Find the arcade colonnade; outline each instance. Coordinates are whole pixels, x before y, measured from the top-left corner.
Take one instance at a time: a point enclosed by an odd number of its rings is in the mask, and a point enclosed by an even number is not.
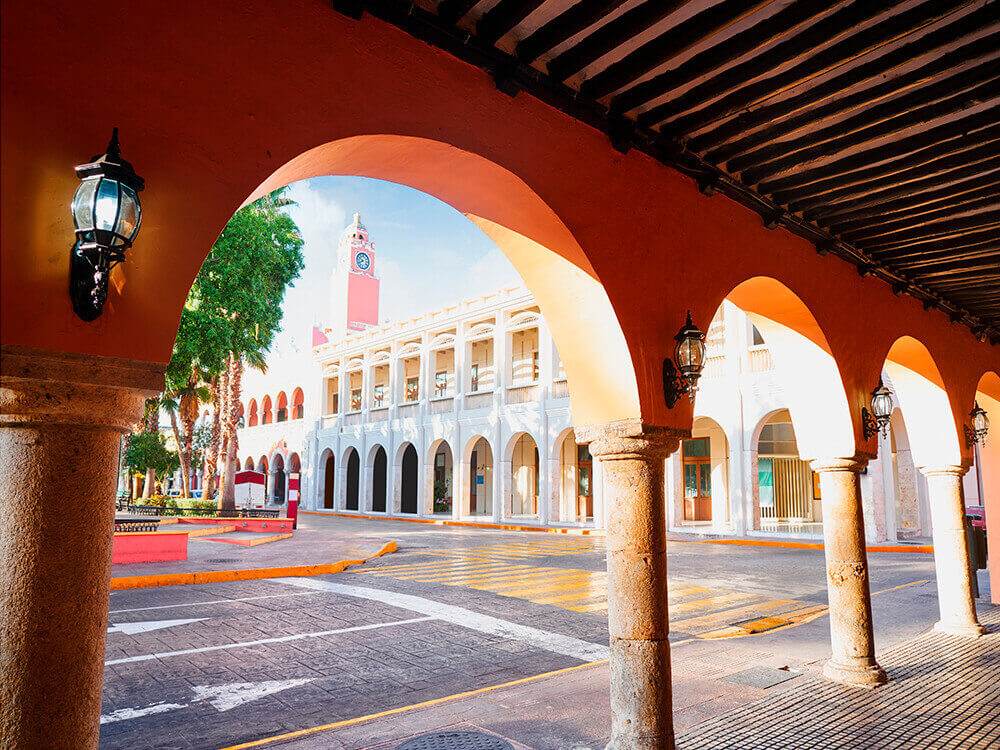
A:
[[[388,180],[427,192],[467,215],[502,248],[538,301],[565,365],[577,438],[605,468],[614,749],[673,748],[665,545],[664,461],[692,431],[693,409],[684,398],[671,408],[664,398],[663,366],[687,311],[704,326],[726,297],[748,313],[768,344],[786,393],[800,455],[820,474],[831,626],[830,677],[867,686],[885,679],[875,657],[858,475],[877,447],[863,431],[861,411],[885,367],[905,413],[914,463],[928,474],[943,629],[976,636],[961,522],[962,476],[972,459],[962,431],[975,400],[1000,424],[1000,354],[964,327],[833,255],[723,196],[702,193],[695,180],[633,149],[616,152],[604,134],[524,93],[510,97],[484,72],[368,15],[355,22],[312,0],[213,8],[209,24],[200,5],[164,15],[157,6],[134,6],[125,17],[107,0],[85,4],[5,4],[3,57],[3,151],[0,406],[0,625],[5,651],[0,666],[0,735],[4,746],[97,748],[108,603],[113,499],[119,436],[141,417],[143,399],[160,391],[185,297],[217,235],[238,206],[284,184],[321,175],[356,175]],[[125,155],[145,179],[142,228],[128,261],[115,269],[104,314],[91,324],[74,317],[66,290],[73,225],[67,206],[79,183],[73,169],[106,144],[111,125],[119,125]],[[995,439],[981,454],[995,580],[1000,580],[1000,468]],[[107,18],[117,19],[113,43],[80,45],[80,39],[107,39]],[[259,48],[260,28],[270,29],[266,55]],[[79,81],[101,81],[80,97]],[[296,86],[287,86],[287,70],[296,69]]]

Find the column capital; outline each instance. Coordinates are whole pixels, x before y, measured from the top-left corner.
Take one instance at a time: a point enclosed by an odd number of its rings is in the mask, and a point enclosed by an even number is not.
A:
[[[690,430],[683,430],[643,423],[640,419],[630,419],[578,428],[575,433],[578,444],[588,444],[591,455],[604,461],[613,460],[644,459],[664,459],[678,449],[680,440],[690,438]]]
[[[817,473],[832,472],[845,472],[860,473],[866,466],[868,462],[868,458],[864,456],[857,456],[849,458],[821,458],[813,459],[810,463],[810,467],[812,471]]]
[[[0,423],[7,427],[50,424],[109,429],[126,433],[141,416],[145,399],[163,391],[166,364],[37,349],[3,344],[0,362]]]
[[[941,464],[943,465],[922,466],[918,467],[921,473],[925,476],[951,475],[959,478],[964,476],[968,472],[969,467],[961,465],[953,465]]]

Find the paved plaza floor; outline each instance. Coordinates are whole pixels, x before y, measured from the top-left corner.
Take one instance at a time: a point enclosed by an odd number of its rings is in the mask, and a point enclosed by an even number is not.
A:
[[[297,534],[324,563],[341,548],[372,549],[394,539],[400,551],[337,574],[115,591],[111,601],[100,748],[218,748],[262,746],[393,750],[408,737],[447,727],[476,729],[508,738],[517,750],[577,750],[603,748],[609,725],[605,572],[602,538],[431,527],[396,522],[305,517]],[[977,643],[928,633],[938,610],[931,554],[870,554],[877,652],[894,681],[873,693],[832,685],[817,674],[830,649],[822,550],[746,547],[673,540],[669,552],[675,719],[682,749],[806,747],[830,733],[836,748],[979,747],[945,742],[949,736],[977,742],[998,726],[968,718],[998,715],[996,692],[984,688],[1000,682],[1000,609],[981,605],[992,633]],[[283,541],[240,550],[240,566],[280,567]],[[310,556],[297,546],[294,565]],[[921,701],[914,695],[928,688],[935,694]]]

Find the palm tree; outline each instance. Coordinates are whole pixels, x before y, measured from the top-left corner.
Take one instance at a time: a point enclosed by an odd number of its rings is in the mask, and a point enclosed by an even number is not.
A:
[[[235,509],[235,474],[238,470],[238,441],[237,430],[241,400],[242,378],[244,363],[242,358],[230,355],[226,376],[228,387],[226,402],[222,415],[223,420],[222,437],[225,456],[222,488],[219,494],[218,505],[220,509]],[[249,350],[243,355],[248,365],[264,373],[267,368],[264,353],[259,350]]]

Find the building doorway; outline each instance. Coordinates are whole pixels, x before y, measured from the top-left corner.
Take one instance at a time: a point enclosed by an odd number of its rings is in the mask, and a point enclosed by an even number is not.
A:
[[[324,485],[324,500],[323,507],[326,509],[334,509],[335,475],[335,461],[332,453],[327,456],[325,464]]]
[[[683,517],[684,521],[701,522],[712,522],[712,497],[710,440],[706,438],[683,441],[683,472],[684,500]]]
[[[385,450],[380,446],[377,447],[373,462],[372,495],[372,511],[385,513],[386,509],[387,467],[387,458]]]
[[[784,409],[771,416],[762,427],[758,441],[758,467],[759,529],[765,531],[822,534],[822,514],[819,485],[808,463],[799,458],[794,431],[789,412]]]
[[[433,504],[432,509],[434,513],[451,514],[453,505],[452,499],[453,495],[452,487],[453,483],[453,461],[451,449],[448,443],[442,440],[438,445],[434,453],[433,464],[433,475],[431,491]]]
[[[286,495],[286,475],[283,457],[279,454],[274,457],[273,490],[272,498],[275,504],[281,505],[285,503]]]
[[[469,514],[475,516],[487,516],[492,515],[492,484],[493,462],[492,451],[486,438],[480,437],[474,443],[470,458],[470,479]]]
[[[402,457],[401,478],[401,512],[406,513],[416,514],[418,510],[418,458],[416,450],[410,443],[406,448]]]
[[[352,448],[349,452],[347,462],[346,510],[359,510],[359,488],[360,466],[360,459],[356,450]]]
[[[511,460],[511,517],[533,517],[538,515],[538,500],[540,487],[539,454],[536,444],[532,437],[525,433],[520,436],[514,445]]]

